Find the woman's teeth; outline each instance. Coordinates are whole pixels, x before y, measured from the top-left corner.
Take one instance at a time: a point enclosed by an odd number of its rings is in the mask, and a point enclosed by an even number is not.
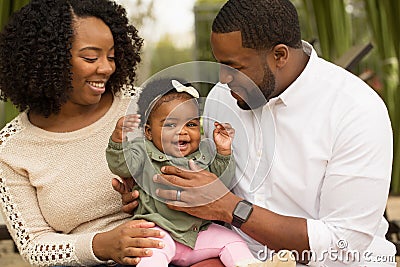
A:
[[[89,85],[90,83],[90,85],[95,87],[98,88],[104,88],[105,84],[104,82],[88,82]]]

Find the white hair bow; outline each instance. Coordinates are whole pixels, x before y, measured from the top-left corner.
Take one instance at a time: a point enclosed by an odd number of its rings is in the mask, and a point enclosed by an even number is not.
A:
[[[178,81],[176,80],[171,80],[172,84],[177,91],[178,92],[185,92],[189,94],[195,98],[199,98],[199,94],[197,90],[194,87],[190,86],[185,86]]]

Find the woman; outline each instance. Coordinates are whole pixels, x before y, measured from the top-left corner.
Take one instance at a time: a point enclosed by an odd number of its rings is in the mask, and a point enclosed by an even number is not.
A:
[[[108,169],[104,153],[105,146],[117,120],[124,115],[130,101],[136,99],[133,83],[142,45],[142,40],[133,26],[128,24],[125,10],[114,2],[107,0],[32,0],[29,4],[16,13],[0,34],[0,78],[1,98],[11,100],[22,112],[0,132],[0,195],[1,211],[10,232],[22,256],[33,265],[45,266],[64,265],[69,266],[86,265],[97,265],[113,262],[130,265],[137,264],[142,256],[151,256],[151,248],[163,247],[162,241],[146,237],[162,237],[158,230],[148,229],[155,224],[143,221],[130,221],[130,215],[121,212],[120,195],[113,190],[110,182],[113,176]]]

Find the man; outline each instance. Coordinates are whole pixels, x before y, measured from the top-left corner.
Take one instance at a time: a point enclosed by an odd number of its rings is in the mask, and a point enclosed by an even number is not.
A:
[[[211,37],[212,52],[217,61],[236,70],[225,67],[221,68],[220,81],[228,86],[216,86],[209,94],[205,109],[205,116],[218,121],[230,122],[237,131],[233,144],[234,155],[237,162],[237,183],[231,191],[222,186],[215,175],[202,170],[197,172],[181,170],[171,166],[161,169],[165,175],[154,177],[157,183],[174,184],[182,190],[159,190],[159,196],[169,201],[172,209],[180,210],[204,219],[217,220],[234,225],[233,229],[241,234],[255,254],[259,256],[283,249],[293,250],[298,262],[312,266],[395,266],[394,258],[395,248],[385,237],[388,225],[383,217],[390,185],[392,154],[392,135],[390,122],[385,105],[374,91],[356,76],[318,57],[314,49],[307,43],[301,41],[298,17],[294,5],[288,0],[230,0],[222,7],[213,23]],[[213,183],[212,192],[221,197],[200,207],[196,203],[206,203],[207,192],[198,189]],[[238,136],[238,127],[246,129],[246,135]],[[209,135],[211,127],[205,123],[205,133]],[[252,82],[244,80],[245,74]]]

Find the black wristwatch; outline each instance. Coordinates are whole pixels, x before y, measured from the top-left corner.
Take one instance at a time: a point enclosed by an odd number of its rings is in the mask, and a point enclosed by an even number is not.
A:
[[[234,227],[240,228],[243,223],[247,221],[253,210],[253,204],[245,200],[240,200],[242,201],[238,202],[232,214],[233,216],[232,222],[231,225],[236,226]]]

